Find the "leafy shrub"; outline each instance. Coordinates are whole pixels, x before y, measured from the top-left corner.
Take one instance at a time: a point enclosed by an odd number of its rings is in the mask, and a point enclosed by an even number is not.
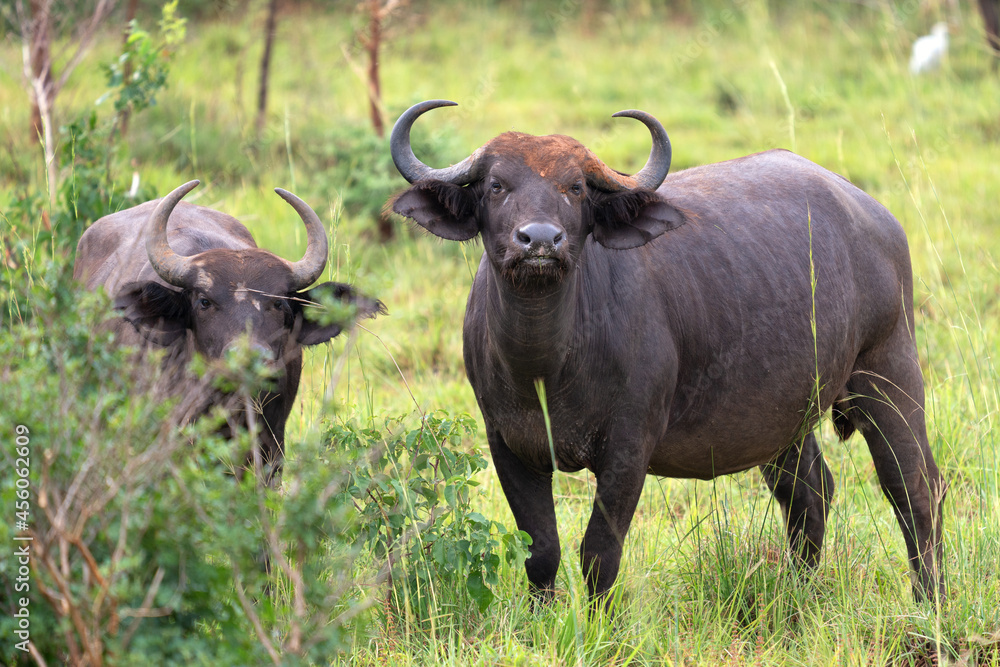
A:
[[[28,544],[30,552],[29,592],[18,586],[19,567],[12,548],[0,553],[0,635],[13,638],[21,596],[29,599],[31,639],[36,654],[51,664],[258,664],[262,654],[288,664],[323,661],[348,647],[348,636],[369,604],[357,594],[350,572],[356,551],[345,527],[354,510],[342,502],[348,465],[314,439],[293,443],[282,491],[267,489],[253,473],[234,477],[256,437],[249,431],[229,441],[217,435],[226,415],[219,409],[188,425],[173,426],[181,401],[164,397],[156,359],[137,362],[131,351],[115,345],[103,324],[109,308],[102,294],[83,293],[71,284],[66,268],[51,267],[29,292],[34,313],[27,323],[0,330],[0,404],[0,432],[5,445],[14,441],[16,426],[29,434],[30,493],[26,499],[13,474],[0,476],[0,506],[14,509],[16,500],[27,501],[26,529],[10,522],[0,523],[0,539],[6,544]],[[248,403],[262,378],[240,354],[219,362],[203,362],[204,376],[191,376],[184,399],[215,386],[224,377],[238,403]],[[0,662],[11,665],[21,652],[9,641],[0,648]],[[0,460],[8,470],[14,468],[14,448],[4,446]],[[270,575],[259,566],[264,552],[274,573]],[[14,542],[15,529],[30,542]]]
[[[353,422],[331,425],[326,435],[335,450],[372,452],[350,471],[343,502],[352,501],[357,508],[359,539],[382,564],[391,581],[394,605],[424,620],[444,599],[443,593],[461,591],[483,612],[496,597],[491,587],[496,587],[502,563],[524,563],[530,538],[522,531],[508,531],[506,527],[473,511],[474,477],[487,466],[481,452],[471,444],[476,431],[475,423],[469,415],[453,418],[439,412],[425,415],[416,429],[405,431],[396,420],[388,420],[381,430],[373,426],[362,427]]]
[[[133,350],[117,347],[105,323],[109,306],[104,295],[80,291],[71,281],[68,268],[50,264],[26,293],[33,312],[24,322],[0,330],[0,433],[5,444],[13,441],[18,425],[28,432],[30,464],[27,527],[0,522],[0,541],[15,545],[14,536],[30,537],[29,591],[18,590],[19,565],[12,549],[0,551],[0,634],[13,638],[21,596],[29,599],[32,648],[48,663],[255,665],[266,654],[276,663],[322,662],[351,648],[352,634],[363,626],[375,597],[361,561],[382,566],[373,583],[389,580],[394,606],[423,620],[443,603],[471,603],[481,611],[490,606],[503,564],[524,562],[527,537],[473,511],[477,475],[487,466],[484,457],[471,443],[476,426],[469,416],[426,415],[412,431],[391,419],[382,430],[349,422],[329,426],[323,437],[290,442],[281,489],[268,489],[255,474],[242,474],[244,455],[257,440],[252,428],[229,440],[218,435],[228,413],[220,407],[191,423],[178,423],[197,396],[224,387],[236,406],[249,405],[268,370],[240,353],[218,361],[199,359],[181,397],[167,387],[156,357],[138,361]],[[20,491],[15,474],[0,476],[0,506],[14,508]],[[13,663],[22,653],[10,642],[0,649],[0,662]],[[0,461],[12,470],[16,451],[4,446]],[[262,553],[270,565],[270,574],[261,567]]]

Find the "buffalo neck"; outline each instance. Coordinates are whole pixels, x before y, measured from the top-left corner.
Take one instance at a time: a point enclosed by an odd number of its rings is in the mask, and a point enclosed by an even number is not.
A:
[[[572,346],[578,317],[580,292],[579,271],[571,271],[557,284],[529,290],[518,290],[509,285],[491,266],[487,284],[486,317],[490,345],[502,364],[506,366],[516,384],[524,384],[533,392],[535,379],[550,379],[559,373]]]

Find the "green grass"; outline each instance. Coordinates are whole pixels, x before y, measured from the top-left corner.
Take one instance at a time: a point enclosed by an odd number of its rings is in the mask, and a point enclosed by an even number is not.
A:
[[[977,13],[965,5],[954,12],[951,56],[942,70],[914,80],[906,70],[909,44],[939,17],[923,9],[901,16],[887,3],[846,3],[780,10],[745,1],[735,7],[672,13],[637,2],[618,12],[593,9],[591,3],[560,3],[550,12],[524,4],[420,5],[394,19],[382,63],[384,99],[391,117],[420,99],[444,97],[461,103],[420,120],[413,137],[449,143],[453,162],[505,129],[574,135],[616,168],[633,172],[646,159],[649,135],[638,124],[609,118],[621,108],[639,108],[657,115],[671,135],[675,170],[776,147],[789,148],[849,178],[892,210],[908,233],[914,269],[917,335],[927,390],[928,426],[932,449],[951,486],[945,508],[946,569],[951,597],[939,615],[911,600],[903,543],[860,436],[840,444],[827,426],[820,437],[838,486],[822,563],[811,581],[801,581],[787,563],[781,518],[756,471],[707,483],[649,478],[629,536],[619,580],[621,614],[589,622],[577,553],[593,499],[594,481],[588,474],[558,475],[555,486],[564,558],[556,603],[536,613],[528,609],[524,572],[506,572],[497,603],[485,613],[444,607],[431,630],[385,621],[355,641],[356,660],[376,664],[849,664],[927,664],[937,645],[971,664],[1000,664],[1000,478],[997,453],[1000,412],[1000,213],[996,205],[1000,173],[1000,78],[991,67]],[[260,17],[255,11],[220,22],[194,24],[171,72],[169,90],[132,130],[131,148],[142,177],[163,192],[195,176],[206,182],[191,198],[243,219],[262,246],[295,258],[305,245],[295,217],[270,189],[291,186],[334,225],[335,250],[329,276],[355,282],[387,303],[391,314],[309,356],[302,391],[291,420],[292,441],[322,418],[318,407],[339,355],[348,355],[335,395],[342,415],[396,415],[439,408],[479,415],[461,363],[461,320],[482,245],[445,243],[400,223],[397,241],[381,246],[369,220],[340,211],[339,187],[312,146],[338,124],[366,122],[364,86],[344,60],[341,43],[350,43],[351,21],[343,10],[288,12],[281,17],[264,149],[250,150]],[[15,73],[0,77],[0,127],[11,149],[0,158],[1,204],[19,187],[41,188],[41,169],[24,134],[28,111]],[[87,107],[104,85],[93,67],[79,71],[60,100],[63,109]],[[486,475],[479,498],[483,515],[514,525],[495,477]],[[20,49],[8,42],[0,50],[2,72],[20,72]],[[118,43],[110,37],[87,60],[106,61]]]

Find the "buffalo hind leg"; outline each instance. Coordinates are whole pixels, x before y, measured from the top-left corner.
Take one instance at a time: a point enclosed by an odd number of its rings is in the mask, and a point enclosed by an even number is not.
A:
[[[487,436],[493,463],[506,498],[519,530],[526,532],[531,537],[530,556],[525,562],[526,573],[534,597],[544,602],[552,599],[561,555],[552,491],[552,472],[544,473],[527,468],[509,449],[501,436],[487,424]]]
[[[945,488],[928,443],[925,424],[923,383],[916,357],[908,340],[895,347],[886,346],[878,353],[867,353],[858,363],[848,383],[850,397],[848,417],[866,439],[883,492],[891,504],[902,531],[914,576],[913,583],[914,595],[917,600],[934,600],[945,593],[941,572],[943,551],[941,538],[942,520],[941,506]]]
[[[767,484],[783,512],[791,555],[811,569],[818,565],[825,532],[826,521],[834,490],[833,475],[824,460],[814,435],[811,431],[800,441],[783,452],[774,461],[759,467]]]

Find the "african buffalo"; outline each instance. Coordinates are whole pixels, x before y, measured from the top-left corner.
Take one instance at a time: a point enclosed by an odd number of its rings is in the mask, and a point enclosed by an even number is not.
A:
[[[928,444],[924,418],[924,390],[914,340],[911,269],[905,233],[889,211],[848,181],[793,153],[777,150],[683,171],[667,178],[672,150],[663,125],[643,111],[619,112],[644,123],[654,138],[649,161],[634,177],[615,172],[572,137],[503,133],[451,168],[432,169],[415,158],[408,138],[413,121],[428,110],[455,103],[436,100],[417,104],[401,115],[392,132],[391,151],[398,170],[413,185],[392,201],[392,209],[442,238],[464,242],[480,234],[485,250],[468,298],[464,327],[464,361],[484,420],[494,466],[518,526],[534,539],[525,569],[533,591],[546,598],[552,590],[561,555],[551,487],[553,470],[592,470],[597,482],[596,498],[581,547],[581,562],[592,596],[603,596],[617,577],[623,543],[647,475],[708,479],[758,466],[784,513],[791,553],[808,568],[817,565],[835,482],[811,430],[830,407],[841,439],[859,429],[867,441],[883,491],[892,505],[907,545],[917,599],[941,595],[941,504],[944,486]],[[544,384],[550,432],[540,402],[540,384]]]
[[[327,263],[328,245],[325,229],[315,212],[297,196],[278,188],[276,192],[291,205],[306,226],[307,248],[301,261],[290,262],[258,247],[247,228],[229,215],[179,201],[200,182],[190,181],[165,197],[101,218],[86,230],[78,244],[74,275],[90,291],[103,287],[122,314],[112,325],[119,343],[168,348],[166,363],[177,369],[184,367],[195,351],[208,358],[219,358],[249,332],[248,344],[276,366],[276,379],[269,391],[255,399],[262,421],[258,443],[269,482],[281,466],[286,422],[299,386],[302,361],[301,347],[325,342],[341,333],[341,324],[319,324],[304,316],[305,308],[325,293],[356,306],[358,317],[385,313],[382,303],[359,295],[349,285],[327,282],[302,292],[320,276]],[[177,395],[189,390],[189,378],[174,373],[178,383],[169,390]],[[199,413],[211,406],[199,405]]]

